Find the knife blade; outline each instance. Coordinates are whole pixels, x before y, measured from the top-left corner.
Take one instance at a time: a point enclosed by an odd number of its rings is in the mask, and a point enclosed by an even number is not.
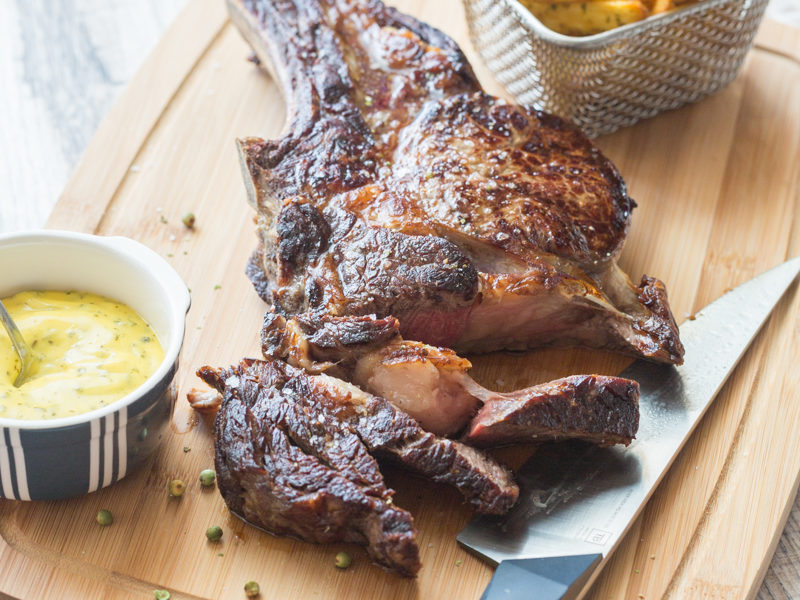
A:
[[[800,256],[744,283],[713,302],[679,326],[685,350],[684,364],[678,367],[637,360],[619,375],[640,382],[640,428],[631,446],[603,448],[580,442],[549,443],[542,445],[517,473],[521,497],[509,513],[501,517],[478,516],[457,537],[458,543],[498,567],[481,600],[515,599],[538,600],[569,600],[580,595],[633,522],[767,318],[800,271]]]

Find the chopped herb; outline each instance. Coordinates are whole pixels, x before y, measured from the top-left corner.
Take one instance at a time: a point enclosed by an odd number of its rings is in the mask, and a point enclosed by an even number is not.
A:
[[[168,600],[172,597],[171,596],[170,592],[166,590],[153,590],[153,595],[156,600]]]
[[[160,222],[163,224],[167,224],[168,222],[166,218],[162,213],[160,216]]]
[[[196,222],[196,218],[193,212],[188,212],[183,216],[182,221],[183,225],[189,229],[193,228]]]

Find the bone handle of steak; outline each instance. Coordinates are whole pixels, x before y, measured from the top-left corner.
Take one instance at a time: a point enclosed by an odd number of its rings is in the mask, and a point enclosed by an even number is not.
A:
[[[330,23],[347,18],[339,8],[344,7],[374,20],[378,26],[407,30],[456,59],[459,74],[466,90],[479,91],[481,87],[462,51],[452,39],[433,27],[374,0],[362,0],[357,4],[342,2],[336,3],[317,0],[227,0],[228,9],[232,19],[254,49],[261,63],[280,84],[289,108],[287,115],[299,126],[305,122],[301,115],[312,117],[313,112],[337,102],[342,94],[354,95],[354,88],[346,67],[347,62],[335,40],[339,34]],[[362,78],[369,78],[369,73],[362,73]]]
[[[253,49],[259,61],[259,65],[267,70],[280,87],[287,105],[287,122],[301,111],[305,112],[307,119],[312,116],[313,98],[311,92],[310,80],[299,62],[299,49],[295,41],[297,36],[293,28],[297,26],[297,13],[290,15],[288,11],[281,11],[277,2],[262,2],[258,3],[247,0],[227,0],[228,11],[233,22]],[[293,77],[297,78],[292,86]]]

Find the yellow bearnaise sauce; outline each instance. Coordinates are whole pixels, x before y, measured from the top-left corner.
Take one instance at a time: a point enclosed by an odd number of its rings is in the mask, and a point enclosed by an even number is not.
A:
[[[117,301],[91,293],[51,291],[25,291],[4,299],[4,304],[21,331],[23,337],[39,357],[40,365],[34,376],[17,389],[13,384],[20,367],[19,360],[5,331],[0,327],[0,418],[23,419],[49,419],[67,417],[91,411],[122,398],[140,385],[156,370],[164,355],[161,345],[151,328],[133,309]]]

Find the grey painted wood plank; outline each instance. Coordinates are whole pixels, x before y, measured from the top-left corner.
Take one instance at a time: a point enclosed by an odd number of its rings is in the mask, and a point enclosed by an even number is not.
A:
[[[41,226],[101,120],[119,94],[187,0],[0,0],[0,166],[0,232]]]

